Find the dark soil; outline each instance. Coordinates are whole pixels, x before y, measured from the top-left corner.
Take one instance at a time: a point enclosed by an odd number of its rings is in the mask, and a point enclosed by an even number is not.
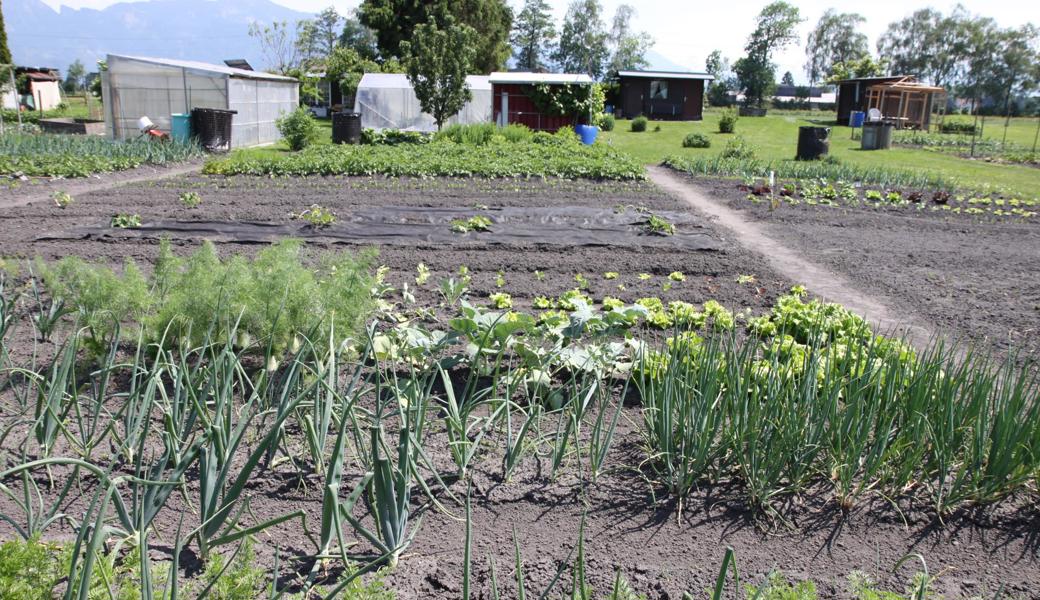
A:
[[[941,573],[936,589],[950,597],[993,596],[1001,583],[1012,597],[1040,598],[1040,565],[1035,497],[1015,497],[979,512],[950,515],[941,523],[929,508],[904,498],[894,504],[869,494],[847,516],[837,509],[825,484],[803,496],[785,499],[780,521],[748,510],[739,489],[704,489],[691,496],[682,511],[638,467],[644,462],[637,405],[626,408],[605,473],[594,483],[582,482],[580,465],[570,462],[554,482],[544,459],[528,458],[509,482],[502,481],[498,438],[491,441],[474,468],[473,515],[475,598],[489,598],[489,557],[493,556],[505,597],[514,597],[513,531],[522,546],[526,572],[537,596],[573,550],[584,517],[590,581],[601,595],[606,593],[618,568],[649,598],[679,598],[684,590],[703,598],[714,581],[727,545],[735,549],[742,579],[757,582],[772,569],[818,582],[820,597],[846,597],[846,579],[853,570],[862,570],[900,591],[918,566],[907,563],[894,575],[891,568],[909,551],[924,555],[931,573]],[[318,203],[344,216],[359,206],[451,207],[508,206],[646,207],[658,211],[685,211],[682,205],[649,185],[546,181],[397,180],[377,178],[318,178],[294,179],[182,177],[153,184],[138,183],[103,192],[82,194],[64,211],[42,201],[0,214],[0,256],[59,258],[70,254],[115,263],[129,257],[146,265],[157,254],[155,239],[38,240],[41,236],[82,226],[103,226],[115,212],[139,213],[143,220],[243,220],[286,224],[289,214]],[[646,295],[698,303],[714,298],[734,310],[748,308],[760,313],[792,285],[765,268],[763,260],[715,234],[718,249],[698,251],[638,246],[571,246],[527,244],[429,244],[379,247],[381,263],[389,267],[389,283],[414,287],[419,306],[436,304],[435,282],[466,265],[473,276],[471,295],[475,302],[496,291],[500,271],[519,308],[528,308],[535,295],[554,295],[576,286],[575,274],[585,274],[593,297],[612,295],[631,302]],[[463,508],[445,499],[448,514],[429,507],[412,506],[424,516],[417,538],[388,580],[400,599],[458,598],[462,586]],[[321,477],[297,479],[291,466],[282,462],[251,482],[249,524],[303,509],[313,532],[321,521]],[[855,259],[876,277],[899,272],[887,260],[885,226],[863,227],[877,236],[833,237],[834,255]],[[297,520],[258,535],[260,564],[271,570],[275,550],[285,559],[315,553]],[[156,553],[167,552],[182,512],[186,528],[197,524],[197,516],[177,493],[157,519]],[[428,445],[438,465],[449,465],[442,426],[435,427]],[[23,421],[5,438],[1,469],[17,462],[8,447],[30,433]],[[801,232],[819,244],[848,227],[818,224]],[[956,296],[951,301],[970,302],[971,295],[924,278],[917,283]],[[198,191],[204,200],[198,209],[185,209],[176,199],[181,191]],[[923,232],[923,243],[938,245],[949,230],[907,225]],[[1,396],[0,431],[20,418]],[[432,270],[431,284],[417,288],[413,280],[420,261]],[[219,242],[220,253],[253,252],[257,245]],[[662,290],[671,271],[683,271],[687,280]],[[175,239],[178,252],[190,252],[199,239]],[[7,496],[0,496],[0,513],[19,514]],[[551,597],[563,597],[571,579],[568,572]],[[303,440],[299,430],[290,432],[290,453]],[[197,503],[197,480],[188,480],[188,498]],[[876,251],[854,250],[870,238],[880,245]],[[737,284],[739,275],[756,275],[755,284]],[[1036,302],[1036,280],[1019,280],[1017,285],[1030,286]],[[6,524],[0,524],[0,540],[14,535]],[[944,275],[952,280],[959,256]],[[451,489],[459,497],[466,492],[458,482]],[[615,281],[601,276],[608,271],[620,273]],[[182,564],[191,571],[199,566],[186,558]],[[314,253],[331,247],[314,242]],[[32,342],[23,339],[22,357]],[[90,480],[82,482],[89,500]],[[995,269],[991,276],[1015,272]],[[48,535],[69,535],[57,528]]]
[[[768,195],[756,203],[732,180],[685,176],[686,180],[765,227],[770,236],[857,282],[864,291],[893,298],[907,314],[917,314],[938,327],[946,335],[971,341],[983,348],[1040,357],[1040,223],[1035,216],[1031,219],[986,217],[929,210],[931,194],[925,194],[923,211],[914,204],[876,209],[868,205],[839,207],[782,204],[771,210]]]

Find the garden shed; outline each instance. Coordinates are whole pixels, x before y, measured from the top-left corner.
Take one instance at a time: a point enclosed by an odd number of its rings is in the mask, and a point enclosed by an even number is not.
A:
[[[114,139],[127,139],[139,135],[137,124],[139,118],[147,116],[163,131],[170,131],[172,113],[190,113],[192,108],[210,108],[237,111],[232,120],[231,147],[242,147],[273,143],[281,138],[275,122],[280,115],[296,110],[299,104],[299,85],[295,78],[201,62],[171,59],[139,57],[108,54],[107,69],[102,74],[102,90],[107,134]]]
[[[393,129],[419,131],[436,131],[436,124],[432,115],[423,112],[407,75],[387,73],[365,73],[359,82],[354,103],[354,111],[360,113],[362,127],[376,129]],[[491,85],[487,76],[473,76],[465,78],[472,97],[457,114],[448,120],[448,124],[471,124],[491,121]]]
[[[883,119],[892,121],[898,128],[909,128],[927,131],[931,123],[931,116],[938,100],[944,109],[946,93],[944,88],[920,83],[912,76],[897,76],[861,78],[838,81],[837,118],[838,123],[847,124],[853,111],[868,111],[873,108],[879,110]]]
[[[22,106],[32,110],[50,110],[56,108],[63,100],[61,90],[61,80],[57,69],[46,67],[15,67],[13,77],[24,82],[24,88],[20,91],[13,89],[5,89],[3,96],[3,109],[16,109]],[[4,81],[4,86],[9,83]]]
[[[562,127],[588,123],[590,116],[582,111],[574,111],[564,114],[559,114],[540,103],[539,98],[547,93],[553,93],[565,95],[580,86],[582,93],[587,93],[593,82],[592,78],[585,74],[538,73],[524,72],[497,72],[490,75],[491,88],[493,103],[494,122],[501,126],[512,124],[522,124],[533,130],[554,132]]]
[[[703,119],[704,94],[707,83],[715,79],[711,74],[690,72],[648,71],[618,71],[618,77],[620,86],[619,99],[623,118],[632,118],[642,115],[652,119],[692,121]]]

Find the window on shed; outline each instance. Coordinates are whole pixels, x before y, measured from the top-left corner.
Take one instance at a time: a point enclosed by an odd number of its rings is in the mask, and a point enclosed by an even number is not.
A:
[[[668,97],[668,82],[661,80],[652,80],[650,86],[650,94],[652,99],[657,99],[666,100]]]

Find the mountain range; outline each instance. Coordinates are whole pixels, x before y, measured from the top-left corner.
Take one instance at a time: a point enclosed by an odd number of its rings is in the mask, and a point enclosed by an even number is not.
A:
[[[63,6],[57,11],[39,0],[3,0],[2,8],[9,44],[15,63],[19,65],[58,68],[63,74],[68,65],[78,58],[89,72],[96,70],[96,62],[109,53],[193,60],[221,64],[224,59],[245,58],[255,69],[264,69],[266,65],[257,42],[247,34],[252,22],[267,24],[277,21],[293,22],[314,16],[284,7],[269,0],[153,0],[142,2],[121,2],[102,9],[74,9]],[[687,70],[654,51],[646,54],[652,68],[663,70]]]
[[[265,67],[258,43],[247,34],[252,22],[265,23],[286,20],[292,22],[313,16],[278,5],[268,0],[158,0],[117,3],[100,10],[62,7],[57,11],[38,0],[5,0],[2,5],[9,46],[15,62],[20,65],[58,68],[63,72],[70,63],[78,59],[91,71],[96,70],[96,62],[109,53],[195,60],[220,64],[224,59],[244,58],[257,69]]]

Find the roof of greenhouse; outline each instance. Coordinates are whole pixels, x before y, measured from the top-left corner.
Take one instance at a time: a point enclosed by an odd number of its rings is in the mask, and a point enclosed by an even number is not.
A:
[[[406,74],[386,73],[365,73],[359,83],[358,87],[369,89],[378,88],[395,89],[412,88],[411,83]],[[483,76],[471,75],[466,77],[467,87],[472,90],[486,90],[490,91],[491,87],[488,76]]]
[[[582,84],[590,84],[594,81],[588,74],[551,73],[515,72],[495,72],[490,75],[490,82],[493,84],[546,84],[555,85]]]
[[[294,78],[264,72],[241,69],[227,66],[188,60],[110,54],[108,57],[162,66],[181,68],[193,71],[210,74],[218,74],[236,78],[273,81],[296,82]]]

